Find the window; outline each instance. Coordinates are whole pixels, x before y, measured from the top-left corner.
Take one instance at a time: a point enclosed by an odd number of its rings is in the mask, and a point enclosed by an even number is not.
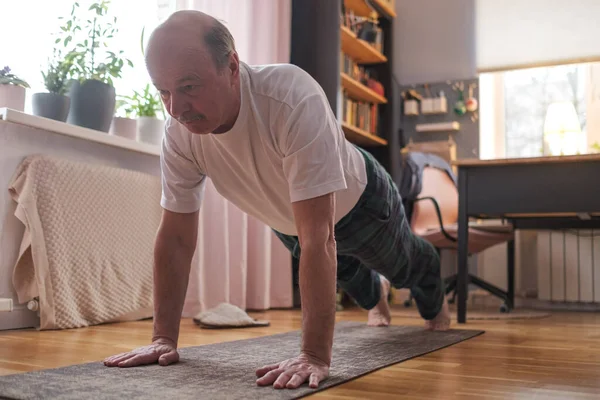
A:
[[[572,104],[580,127],[583,153],[596,152],[598,148],[600,124],[592,113],[597,113],[599,100],[595,88],[597,84],[599,63],[584,63],[526,69],[494,73],[482,74],[480,95],[483,107],[494,107],[496,112],[481,113],[482,154],[489,156],[484,158],[505,157],[512,158],[541,156],[551,154],[548,140],[544,140],[544,128],[550,104],[565,102]]]
[[[69,17],[74,0],[3,0],[0,13],[0,35],[3,39],[0,57],[0,68],[6,65],[10,66],[13,72],[30,84],[31,88],[27,92],[26,112],[31,112],[31,97],[33,93],[46,91],[41,73],[46,67],[55,46],[65,50],[61,44],[55,44],[53,34],[60,30],[61,22],[58,17]],[[108,7],[110,15],[117,17],[116,27],[119,31],[113,43],[118,50],[124,50],[124,56],[134,62],[134,68],[124,67],[122,78],[114,81],[117,95],[130,95],[133,89],[140,90],[150,81],[145,67],[140,44],[141,34],[144,26],[147,32],[154,28],[169,10],[168,0],[112,0]],[[80,6],[87,9],[92,2],[91,0],[79,0]]]
[[[565,101],[572,103],[576,111],[583,135],[585,135],[586,123],[586,99],[588,66],[575,64],[513,71],[504,73],[505,131],[505,145],[507,157],[525,157],[542,156],[548,152],[544,145],[544,124],[548,108],[552,103]]]

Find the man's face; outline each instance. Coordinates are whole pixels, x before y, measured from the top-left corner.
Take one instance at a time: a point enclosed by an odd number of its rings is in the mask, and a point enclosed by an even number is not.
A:
[[[232,56],[233,62],[218,71],[209,52],[201,47],[185,48],[174,46],[170,48],[165,48],[147,55],[147,65],[149,74],[160,95],[168,113],[180,122],[191,132],[195,134],[207,134],[221,130],[228,123],[231,116],[231,105],[236,94],[235,83],[238,76],[237,64]]]

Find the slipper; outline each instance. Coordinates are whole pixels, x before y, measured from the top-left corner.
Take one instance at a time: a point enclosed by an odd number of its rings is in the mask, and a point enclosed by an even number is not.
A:
[[[211,309],[202,312],[196,315],[192,320],[202,328],[213,329],[238,328],[261,326],[269,326],[271,322],[264,320],[257,320],[252,318],[244,311],[238,307],[227,303],[222,303]]]

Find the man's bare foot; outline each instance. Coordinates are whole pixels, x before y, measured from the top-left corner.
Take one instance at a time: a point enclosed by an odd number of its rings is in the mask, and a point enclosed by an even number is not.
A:
[[[439,313],[434,319],[425,321],[425,327],[427,330],[438,331],[445,331],[449,329],[451,321],[451,316],[446,298],[444,297],[443,305]]]
[[[381,297],[379,302],[373,309],[369,310],[368,315],[368,326],[389,326],[391,319],[390,311],[388,303],[388,296],[390,289],[390,283],[387,279],[380,275],[381,285]]]

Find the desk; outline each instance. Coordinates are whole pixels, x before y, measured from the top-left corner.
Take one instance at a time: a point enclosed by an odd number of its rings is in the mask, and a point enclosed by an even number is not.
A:
[[[457,320],[458,323],[466,323],[468,273],[467,263],[468,251],[468,221],[470,217],[481,218],[501,218],[511,223],[514,229],[587,229],[600,227],[600,154],[589,154],[585,155],[511,159],[479,160],[460,160],[452,163],[458,167],[459,201],[458,232]],[[511,269],[509,260],[508,293],[511,303],[513,300],[514,263]],[[515,254],[512,242],[509,246],[509,258]]]

